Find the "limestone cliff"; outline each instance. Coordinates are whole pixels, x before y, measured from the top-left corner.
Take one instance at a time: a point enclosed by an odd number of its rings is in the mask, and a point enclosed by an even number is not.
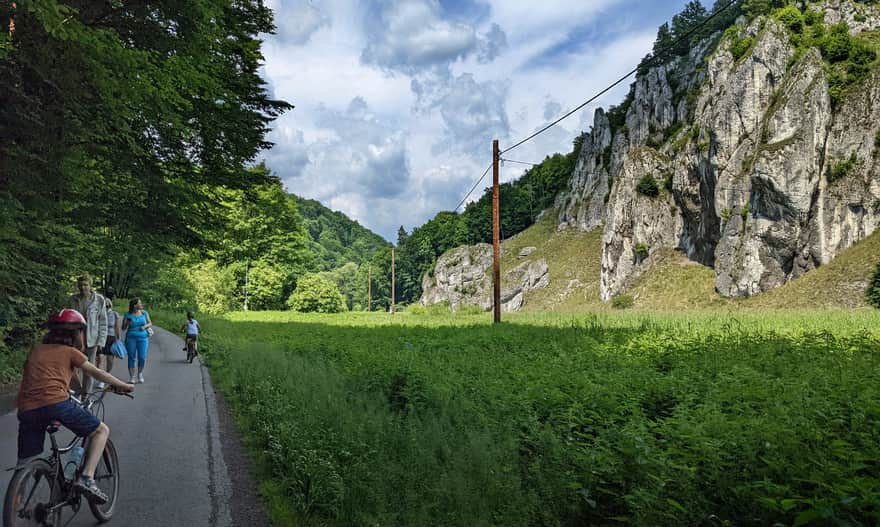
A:
[[[875,65],[867,77],[836,100],[829,91],[829,68],[817,48],[796,48],[789,29],[771,17],[761,17],[714,37],[685,57],[641,73],[634,84],[625,117],[625,126],[613,128],[605,111],[597,110],[591,132],[586,136],[568,191],[557,199],[560,228],[592,229],[604,224],[601,284],[601,295],[605,300],[620,292],[651,263],[648,254],[663,248],[677,248],[693,260],[715,269],[717,291],[726,296],[748,296],[772,289],[832,260],[836,255],[873,232],[880,224],[880,73]],[[827,0],[810,7],[824,12],[826,25],[846,20],[853,35],[880,29],[878,8],[845,0]],[[732,48],[747,42],[748,50]]]

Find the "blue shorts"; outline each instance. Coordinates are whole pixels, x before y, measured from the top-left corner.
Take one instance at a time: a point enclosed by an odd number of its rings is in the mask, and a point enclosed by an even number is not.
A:
[[[102,422],[71,399],[62,402],[18,413],[19,426],[18,439],[18,459],[24,459],[38,455],[43,451],[46,429],[52,421],[58,421],[79,437],[88,437],[100,426]]]

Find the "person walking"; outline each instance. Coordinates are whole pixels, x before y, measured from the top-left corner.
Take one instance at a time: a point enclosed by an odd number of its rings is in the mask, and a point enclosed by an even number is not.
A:
[[[152,324],[148,312],[143,309],[143,304],[139,298],[132,298],[129,303],[129,310],[124,316],[121,329],[125,331],[125,343],[127,351],[130,380],[132,384],[145,382],[143,373],[149,345],[149,337],[152,332]],[[137,363],[137,377],[135,373],[135,363]]]
[[[97,351],[106,345],[107,333],[107,315],[104,297],[93,290],[91,277],[87,273],[77,278],[76,285],[78,292],[70,297],[68,306],[82,314],[86,321],[85,348],[83,352],[91,363],[96,363]],[[94,379],[84,370],[80,369],[75,384],[79,384],[79,390],[83,392],[89,392]]]
[[[108,333],[105,346],[98,352],[96,365],[99,369],[103,368],[107,373],[111,372],[114,360],[114,355],[112,352],[112,346],[117,339],[122,339],[122,334],[121,323],[122,319],[121,315],[114,310],[111,298],[106,296],[107,320],[107,329]],[[95,384],[99,388],[104,388],[104,383],[99,381]]]

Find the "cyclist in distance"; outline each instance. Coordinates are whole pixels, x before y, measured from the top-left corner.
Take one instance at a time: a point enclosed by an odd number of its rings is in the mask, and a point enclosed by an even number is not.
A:
[[[194,357],[198,354],[197,345],[198,336],[200,331],[200,326],[197,320],[194,319],[191,310],[186,313],[187,319],[181,328],[186,334],[186,348],[183,349],[187,352],[187,360],[191,363]]]
[[[17,401],[19,426],[18,437],[18,453],[19,465],[42,452],[47,426],[53,421],[58,421],[78,436],[88,438],[86,453],[81,476],[74,486],[90,501],[103,504],[108,498],[95,483],[93,477],[110,432],[109,427],[69,398],[70,383],[77,368],[94,378],[109,384],[116,390],[125,393],[134,391],[134,385],[126,383],[92,364],[82,352],[85,346],[86,319],[77,311],[72,309],[64,309],[48,319],[47,326],[49,330],[42,343],[35,346],[30,352],[26,361]]]

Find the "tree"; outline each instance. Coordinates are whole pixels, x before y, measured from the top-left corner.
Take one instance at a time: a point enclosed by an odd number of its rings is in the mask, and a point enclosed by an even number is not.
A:
[[[267,181],[268,174],[243,169],[267,143],[268,124],[291,105],[270,98],[259,75],[261,34],[273,32],[271,12],[260,0],[232,0],[121,2],[83,0],[0,2],[0,20],[15,20],[15,33],[0,39],[0,186],[3,223],[12,227],[3,234],[4,257],[0,259],[0,312],[5,320],[3,339],[11,342],[57,305],[71,275],[88,270],[123,295],[155,264],[171,259],[182,247],[199,249],[214,220],[221,188],[244,189]],[[36,300],[21,302],[23,293]]]
[[[287,305],[292,309],[301,312],[336,313],[345,311],[345,301],[336,284],[329,280],[316,274],[309,274],[300,278],[296,288],[287,301]]]
[[[867,299],[870,304],[875,307],[880,308],[880,263],[878,263],[877,267],[872,276],[869,283],[866,294],[867,294]]]

